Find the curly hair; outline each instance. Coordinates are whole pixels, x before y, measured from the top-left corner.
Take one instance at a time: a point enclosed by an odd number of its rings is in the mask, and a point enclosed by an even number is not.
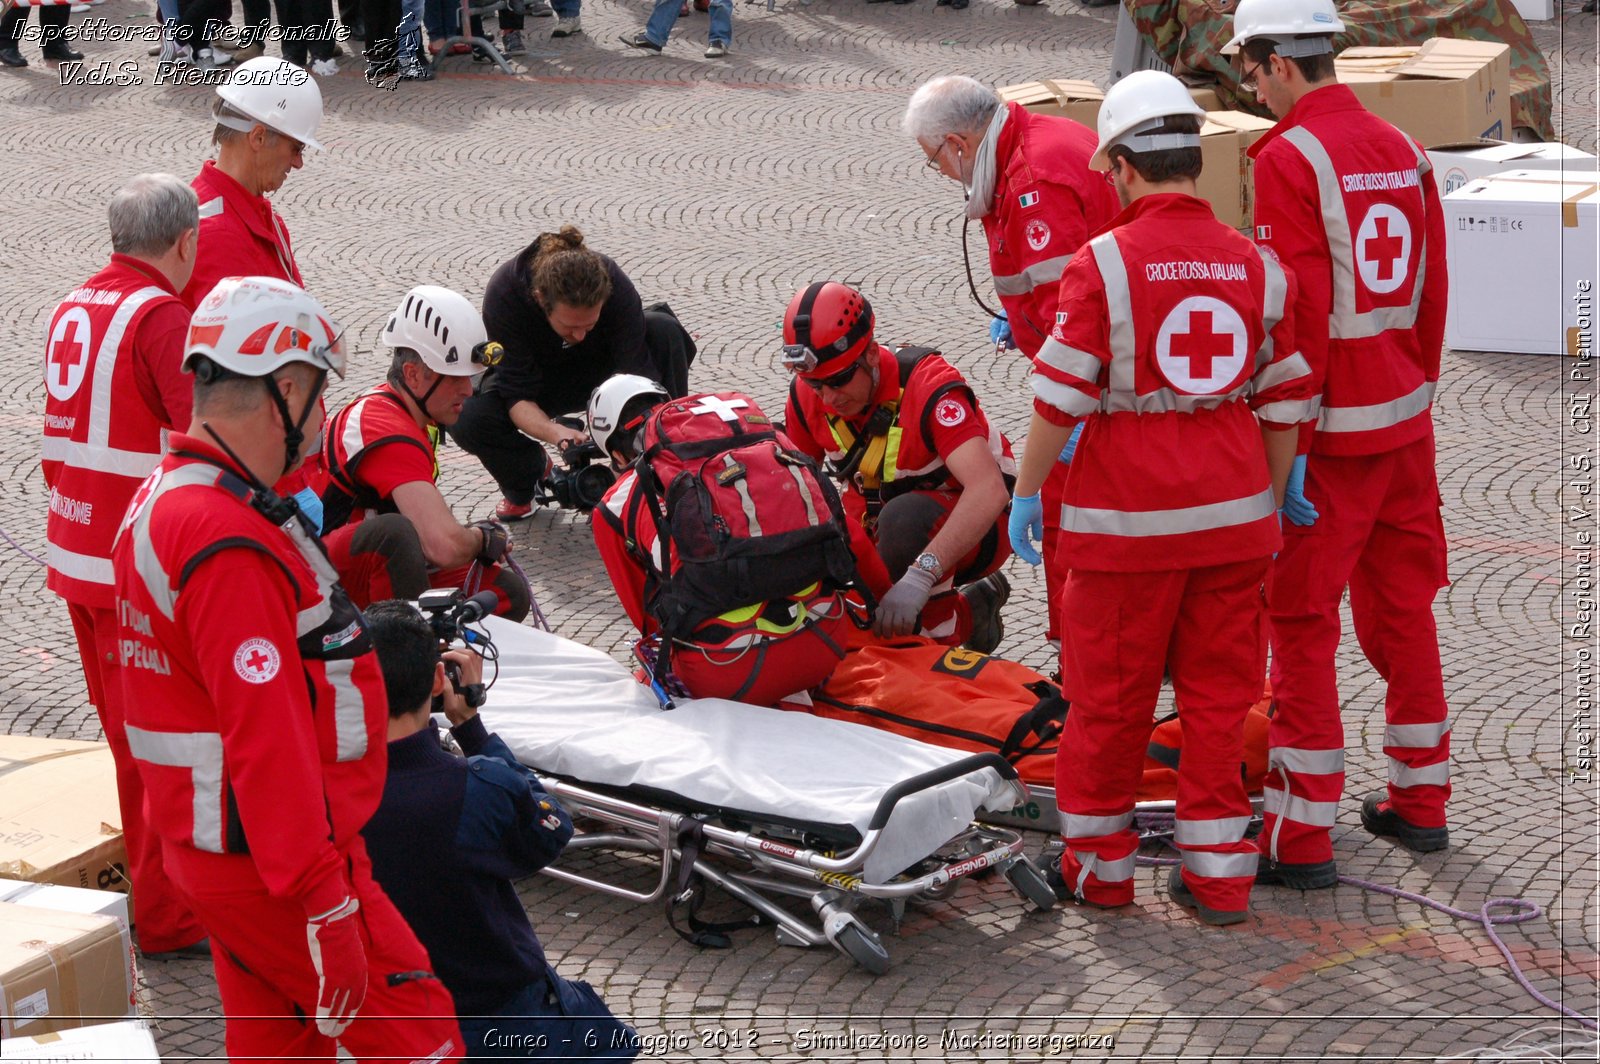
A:
[[[565,225],[556,233],[541,233],[536,239],[530,265],[533,297],[547,313],[558,304],[579,308],[592,308],[602,304],[611,296],[612,285],[604,258],[586,246],[582,232],[573,225]]]

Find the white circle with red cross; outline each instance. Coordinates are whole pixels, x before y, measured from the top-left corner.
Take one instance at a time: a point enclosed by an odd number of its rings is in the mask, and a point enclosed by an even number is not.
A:
[[[278,650],[271,642],[263,638],[252,638],[244,641],[236,651],[233,662],[236,673],[249,684],[265,684],[277,675],[281,662]]]
[[[59,401],[69,400],[80,387],[88,367],[91,338],[91,327],[88,313],[83,307],[73,306],[64,311],[53,327],[47,346],[46,386],[51,396]]]
[[[1356,237],[1356,262],[1363,283],[1368,290],[1377,294],[1387,294],[1399,288],[1408,278],[1412,236],[1411,228],[1404,214],[1391,204],[1376,204],[1367,212]]]
[[[1176,389],[1192,394],[1208,394],[1224,390],[1236,380],[1247,359],[1248,336],[1245,324],[1236,310],[1226,302],[1207,296],[1190,296],[1178,303],[1163,321],[1156,342],[1156,355],[1161,372]]]

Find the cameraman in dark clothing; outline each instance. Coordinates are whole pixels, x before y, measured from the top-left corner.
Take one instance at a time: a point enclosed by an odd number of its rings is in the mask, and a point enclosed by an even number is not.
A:
[[[687,372],[696,352],[695,343],[664,303],[643,309],[637,289],[614,261],[587,248],[580,230],[568,224],[557,233],[545,233],[494,272],[484,295],[483,316],[489,335],[505,347],[502,362],[485,375],[450,432],[462,448],[480,459],[498,484],[504,497],[495,512],[503,522],[526,518],[549,462],[543,444],[559,448],[588,439],[577,420],[568,425],[559,416],[583,411],[594,388],[617,373],[636,373],[661,382],[674,398],[687,394]]]
[[[388,692],[388,773],[379,809],[362,831],[377,880],[427,950],[435,973],[455,998],[468,1059],[499,1057],[635,1059],[638,1042],[634,1029],[616,1019],[587,982],[563,980],[547,962],[511,880],[537,871],[557,857],[574,832],[568,815],[496,735],[487,732],[474,703],[482,703],[482,659],[467,649],[439,651],[439,639],[417,609],[407,602],[388,599],[363,611]],[[429,712],[440,705],[466,758],[444,751]]]

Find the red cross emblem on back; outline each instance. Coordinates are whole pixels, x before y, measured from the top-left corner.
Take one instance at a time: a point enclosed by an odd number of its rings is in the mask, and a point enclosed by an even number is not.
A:
[[[1156,337],[1156,358],[1162,375],[1175,389],[1190,394],[1211,394],[1225,390],[1235,382],[1244,368],[1248,353],[1248,333],[1241,315],[1227,302],[1208,296],[1191,296],[1180,301],[1166,316]]]
[[[82,306],[71,306],[60,315],[52,329],[46,352],[46,384],[49,394],[59,401],[66,401],[74,395],[80,386],[88,368],[91,327],[89,316]]]
[[[1391,204],[1381,203],[1372,206],[1364,218],[1355,238],[1356,266],[1362,282],[1370,292],[1381,295],[1393,292],[1404,284],[1409,276],[1413,234],[1410,224],[1403,212]]]

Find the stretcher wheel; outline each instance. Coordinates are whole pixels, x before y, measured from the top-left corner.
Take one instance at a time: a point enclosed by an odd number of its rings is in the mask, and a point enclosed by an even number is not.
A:
[[[1023,896],[1039,911],[1049,911],[1056,905],[1057,899],[1053,890],[1043,875],[1032,862],[1025,859],[1020,859],[1004,871],[1005,877],[1014,889]]]
[[[876,935],[853,920],[840,928],[833,940],[834,945],[859,965],[875,975],[881,975],[887,972],[890,966],[890,956]]]

